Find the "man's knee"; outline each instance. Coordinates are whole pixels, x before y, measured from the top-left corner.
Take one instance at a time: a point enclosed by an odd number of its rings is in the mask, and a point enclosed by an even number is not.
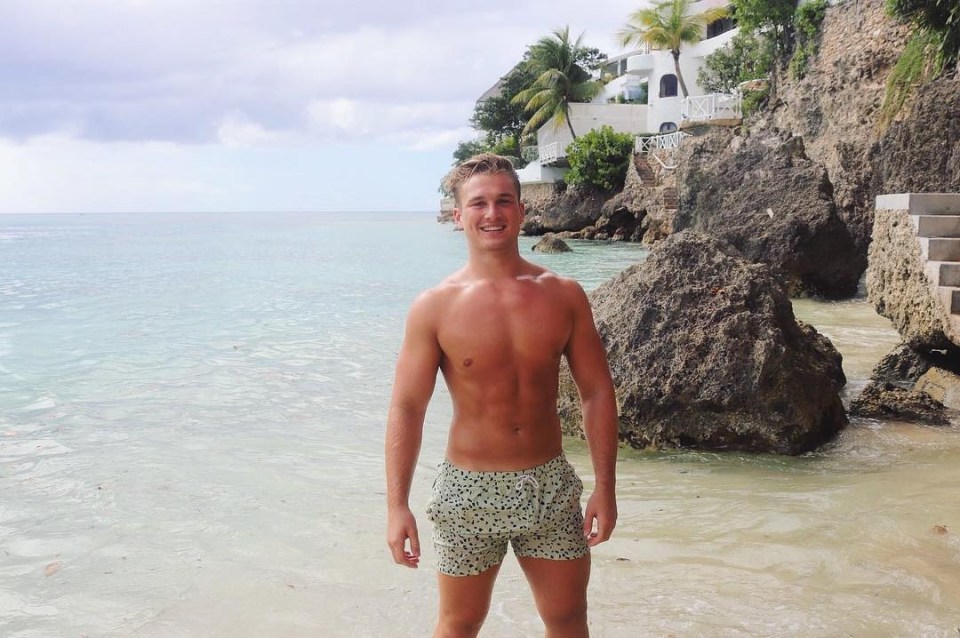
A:
[[[450,638],[473,637],[478,635],[486,616],[487,609],[459,609],[441,613],[437,625],[434,638]]]
[[[549,605],[545,608],[540,610],[542,619],[548,629],[553,629],[564,628],[568,629],[573,628],[586,627],[587,623],[587,603],[585,599],[581,601],[571,601],[561,606]]]

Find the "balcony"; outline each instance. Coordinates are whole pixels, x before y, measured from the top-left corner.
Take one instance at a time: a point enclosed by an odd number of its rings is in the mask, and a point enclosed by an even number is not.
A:
[[[647,76],[651,73],[655,66],[655,58],[653,53],[647,53],[633,56],[627,57],[626,71],[629,75]]]

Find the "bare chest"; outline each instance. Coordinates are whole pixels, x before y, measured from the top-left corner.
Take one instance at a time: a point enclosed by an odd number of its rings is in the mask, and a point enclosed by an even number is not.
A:
[[[542,366],[556,366],[565,348],[572,329],[572,315],[560,299],[552,298],[548,291],[535,284],[500,288],[489,287],[464,294],[449,308],[438,332],[440,344],[449,365],[455,370],[478,374],[504,368],[538,368]]]

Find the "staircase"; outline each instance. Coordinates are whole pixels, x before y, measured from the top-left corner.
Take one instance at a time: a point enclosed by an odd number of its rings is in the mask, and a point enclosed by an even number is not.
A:
[[[655,174],[647,159],[641,155],[635,153],[634,158],[635,167],[638,173],[644,186],[652,187],[657,185],[657,179]]]
[[[679,197],[678,190],[674,187],[664,187],[662,190],[663,203],[665,210],[672,211],[677,211],[679,207]]]
[[[924,270],[931,285],[936,288],[936,293],[944,309],[951,317],[951,323],[960,322],[960,198],[955,194],[922,193],[914,194],[885,195],[877,198],[878,208],[907,210],[921,248],[921,254],[925,261]]]

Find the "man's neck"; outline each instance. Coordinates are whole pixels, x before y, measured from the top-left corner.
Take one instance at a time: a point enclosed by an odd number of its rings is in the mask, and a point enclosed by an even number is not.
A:
[[[472,276],[477,279],[496,279],[513,278],[526,273],[528,269],[528,264],[516,251],[505,252],[471,253],[468,259],[467,269]]]

